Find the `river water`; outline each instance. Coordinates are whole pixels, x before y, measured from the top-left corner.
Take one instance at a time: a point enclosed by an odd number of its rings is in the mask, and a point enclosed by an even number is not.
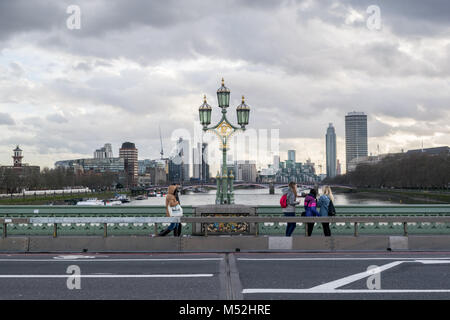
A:
[[[276,189],[274,195],[270,195],[268,189],[242,189],[240,190],[235,190],[235,204],[250,205],[270,205],[279,206],[279,203],[282,193],[281,189]],[[334,195],[335,199],[334,203],[337,205],[350,205],[354,204],[377,205],[400,204],[399,201],[389,200],[389,198],[383,199],[376,199],[350,193],[338,193]],[[210,204],[215,204],[216,190],[211,190],[206,193],[189,193],[180,196],[180,202],[184,205],[194,205],[194,206]],[[148,199],[142,200],[133,200],[129,205],[165,205],[165,197],[149,197]],[[299,198],[302,206],[304,198]]]

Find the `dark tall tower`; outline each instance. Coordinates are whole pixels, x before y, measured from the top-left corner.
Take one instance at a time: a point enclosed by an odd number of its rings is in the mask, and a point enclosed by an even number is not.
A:
[[[137,184],[138,172],[138,149],[136,148],[134,143],[128,142],[124,142],[119,150],[119,157],[124,159],[125,172],[127,176],[127,182],[128,186],[134,186]]]
[[[332,178],[336,176],[336,139],[335,128],[334,128],[332,123],[330,123],[326,134],[326,171],[327,177]]]
[[[345,117],[346,144],[346,168],[348,173],[348,170],[350,161],[356,158],[365,157],[368,155],[368,145],[367,122],[367,116],[362,112],[349,112]]]
[[[208,144],[206,143],[202,143],[202,154],[201,173],[201,181],[208,182],[210,177],[209,169],[208,156]]]

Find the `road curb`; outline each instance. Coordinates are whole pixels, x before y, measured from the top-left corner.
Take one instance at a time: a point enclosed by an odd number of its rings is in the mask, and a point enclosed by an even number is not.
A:
[[[345,236],[323,237],[319,236],[307,237],[302,236],[286,237],[256,236],[206,236],[162,237],[134,236],[111,236],[106,238],[95,236],[63,236],[56,238],[41,236],[26,237],[14,236],[0,239],[0,252],[26,252],[30,253],[45,252],[224,252],[297,252],[305,251],[309,252],[364,251],[434,251],[438,250],[450,251],[450,235],[430,236],[410,236],[406,237],[388,236]]]

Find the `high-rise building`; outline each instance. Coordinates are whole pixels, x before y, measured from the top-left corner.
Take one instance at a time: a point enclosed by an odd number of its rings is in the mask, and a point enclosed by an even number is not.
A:
[[[181,136],[177,142],[177,152],[180,158],[181,162],[181,180],[184,181],[189,181],[190,179],[190,168],[189,163],[190,159],[189,154],[190,156],[190,144],[188,140],[184,140]]]
[[[337,160],[336,169],[336,173],[337,175],[341,175],[342,173],[341,168],[341,164],[338,158]]]
[[[362,112],[349,112],[345,117],[346,146],[346,168],[348,172],[350,160],[368,156],[368,145],[367,122],[367,116]]]
[[[293,162],[294,164],[296,161],[296,151],[294,150],[288,150],[288,160]]]
[[[198,143],[196,147],[192,149],[193,164],[192,169],[193,169],[192,174],[192,178],[197,179],[200,181],[208,181],[210,176],[209,173],[209,167],[207,155],[208,151],[208,143]]]
[[[134,143],[128,142],[124,142],[119,150],[119,157],[124,159],[124,164],[125,172],[127,176],[127,186],[134,186],[137,184],[138,172],[138,149],[136,148]]]
[[[190,152],[189,147],[189,141],[185,140],[181,137],[177,140],[175,148],[172,152],[169,162],[168,173],[170,182],[182,183],[184,181],[189,181],[190,177],[189,172],[189,156]]]
[[[329,126],[327,130],[326,137],[326,176],[330,178],[332,178],[336,176],[336,139],[335,128],[334,128],[332,123],[329,123]]]
[[[241,180],[247,182],[256,182],[257,177],[256,162],[254,161],[244,160],[246,161],[235,161],[234,168],[234,175],[236,180]]]
[[[179,156],[174,156],[173,158],[169,160],[168,167],[168,176],[169,182],[174,183],[181,183],[182,181],[182,167],[180,159],[179,161]]]
[[[106,143],[103,147],[94,151],[94,159],[106,159],[113,158],[112,147],[110,143]]]
[[[280,156],[278,155],[274,155],[273,160],[273,166],[275,173],[279,171],[280,167]]]
[[[201,174],[201,181],[207,182],[210,178],[210,170],[208,160],[208,144],[206,143],[202,143],[202,155]]]
[[[192,158],[193,167],[192,178],[200,180],[202,179],[202,147],[201,143],[197,143],[197,146],[192,149],[192,154],[193,160]]]

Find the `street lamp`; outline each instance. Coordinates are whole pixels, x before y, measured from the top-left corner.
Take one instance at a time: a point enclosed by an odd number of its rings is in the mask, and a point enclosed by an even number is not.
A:
[[[203,127],[203,131],[214,133],[219,139],[223,157],[221,175],[219,171],[216,177],[217,183],[216,204],[230,204],[234,203],[234,198],[233,183],[234,177],[232,171],[228,172],[226,161],[227,157],[226,156],[227,150],[229,149],[228,144],[230,138],[234,133],[245,130],[245,127],[248,123],[250,110],[249,106],[245,104],[244,97],[242,95],[242,102],[236,109],[238,123],[240,127],[236,127],[231,124],[226,117],[227,109],[229,107],[230,91],[224,84],[224,80],[222,77],[222,85],[217,91],[218,105],[222,110],[222,117],[216,125],[212,127],[208,127],[211,122],[211,115],[212,109],[206,100],[206,96],[204,96],[204,102],[199,108],[199,112],[200,122]]]
[[[205,94],[204,97],[204,103],[200,106],[199,111],[200,118],[200,122],[203,127],[208,126],[211,122],[211,114],[212,110],[211,106],[207,103],[206,96]]]
[[[245,129],[245,127],[248,123],[249,121],[249,117],[250,109],[245,103],[245,99],[243,95],[242,97],[242,103],[237,107],[236,112],[237,110],[237,115],[238,123],[241,127],[241,128]]]

